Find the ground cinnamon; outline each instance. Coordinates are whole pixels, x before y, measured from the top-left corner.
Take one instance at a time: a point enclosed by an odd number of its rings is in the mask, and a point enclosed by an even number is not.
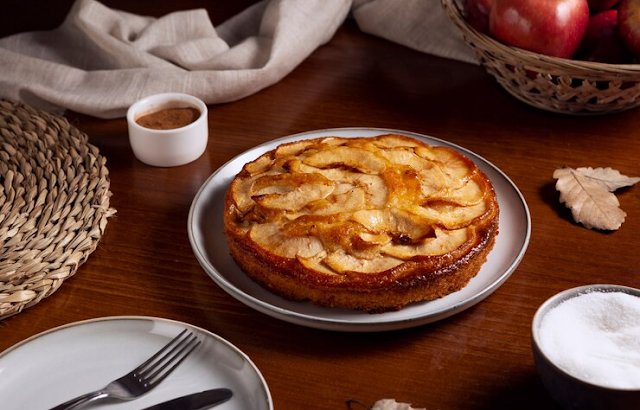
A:
[[[192,107],[185,107],[183,108],[172,108],[164,109],[148,114],[142,116],[136,119],[136,123],[147,128],[161,130],[173,129],[183,127],[196,121],[200,115],[200,111]]]

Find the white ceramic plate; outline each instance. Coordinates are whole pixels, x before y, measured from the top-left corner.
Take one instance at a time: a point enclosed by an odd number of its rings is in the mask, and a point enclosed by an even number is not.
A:
[[[265,314],[296,324],[317,328],[342,331],[384,331],[416,326],[442,319],[468,308],[484,299],[499,287],[514,271],[524,255],[530,239],[531,223],[529,211],[522,195],[508,177],[492,164],[470,151],[442,140],[410,132],[389,129],[369,128],[340,128],[306,132],[271,141],[247,151],[224,165],[208,178],[195,197],[191,207],[188,223],[189,238],[196,257],[204,269],[219,286],[236,299]],[[305,302],[294,302],[283,299],[262,288],[246,276],[230,257],[227,243],[223,231],[223,209],[225,192],[230,182],[246,163],[285,142],[329,136],[352,137],[368,137],[388,133],[401,134],[421,140],[433,146],[446,146],[461,152],[474,161],[491,180],[497,193],[500,209],[499,234],[493,249],[478,275],[463,289],[440,299],[410,305],[399,311],[376,314],[342,309],[321,307]]]
[[[230,400],[217,406],[215,410],[273,410],[272,400],[267,385],[259,371],[246,355],[224,339],[203,329],[184,323],[157,318],[120,316],[79,322],[53,329],[27,339],[0,354],[0,409],[5,410],[19,410],[48,409],[79,395],[101,388],[111,381],[127,373],[145,360],[167,343],[183,329],[188,328],[198,334],[202,343],[180,366],[152,391],[135,401],[104,404],[97,403],[91,407],[125,410],[140,409],[187,394],[219,387],[230,388],[235,394]]]

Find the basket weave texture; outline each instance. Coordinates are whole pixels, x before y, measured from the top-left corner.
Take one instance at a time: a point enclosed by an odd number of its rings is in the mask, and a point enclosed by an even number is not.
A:
[[[477,31],[468,24],[462,14],[459,0],[441,0],[444,11],[455,25],[461,30],[465,41],[475,52],[482,66],[512,95],[531,106],[557,113],[577,115],[594,115],[620,112],[640,106],[640,64],[608,64],[551,57],[509,46]]]
[[[116,212],[109,205],[109,177],[105,158],[100,155],[97,148],[88,143],[88,136],[69,124],[67,120],[32,108],[20,103],[0,100],[0,320],[21,312],[24,308],[32,306],[56,291],[67,278],[71,277],[95,249],[107,225],[107,219]]]

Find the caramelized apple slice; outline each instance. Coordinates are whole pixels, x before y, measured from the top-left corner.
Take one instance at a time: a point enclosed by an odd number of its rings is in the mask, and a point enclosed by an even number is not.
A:
[[[426,220],[437,221],[440,226],[451,230],[465,227],[475,219],[483,215],[488,210],[484,201],[477,204],[469,206],[461,206],[450,203],[442,202],[440,203],[431,203],[426,206],[413,206],[408,209],[409,212]]]
[[[469,159],[457,156],[455,152],[446,147],[431,147],[432,151],[438,161],[442,162],[446,174],[450,175],[449,183],[457,181],[465,181],[473,174],[473,165]]]
[[[236,178],[230,185],[228,194],[233,201],[239,213],[243,214],[249,210],[255,204],[254,202],[247,193],[251,184],[251,181],[247,179],[240,179]]]
[[[314,271],[328,275],[335,276],[336,272],[328,268],[323,262],[327,255],[326,251],[323,251],[311,257],[305,257],[298,255],[296,255],[297,260],[305,267]]]
[[[421,218],[401,210],[393,209],[386,209],[384,210],[364,210],[355,212],[351,217],[352,220],[362,225],[369,233],[380,234],[386,234],[396,238],[407,238],[411,241],[418,240],[426,236],[430,235],[433,230],[432,226],[433,220]]]
[[[325,168],[339,168],[356,169],[361,172],[369,174],[380,174],[386,167],[384,161],[371,152],[361,148],[355,148],[342,146],[338,146],[330,150],[320,151],[306,158],[303,162],[314,167]]]
[[[355,212],[351,216],[351,220],[360,224],[367,230],[374,233],[382,233],[391,231],[395,225],[389,210],[374,209],[370,210],[363,210]]]
[[[424,169],[419,171],[418,176],[420,184],[420,192],[425,199],[437,197],[446,191],[446,175],[444,174],[439,166],[435,166],[429,169]]]
[[[254,179],[249,191],[250,196],[260,195],[264,194],[263,189],[270,189],[275,186],[287,188],[291,191],[305,184],[318,184],[330,186],[334,183],[319,173],[277,173],[275,174],[267,174]]]
[[[373,245],[385,245],[391,242],[391,237],[386,234],[373,234],[364,232],[359,235],[359,238],[364,242],[362,243]]]
[[[376,259],[380,254],[380,249],[385,245],[391,242],[392,238],[385,234],[373,234],[362,232],[358,235],[353,237],[352,240],[351,246],[348,251],[352,255],[357,258],[366,259]]]
[[[383,178],[377,175],[361,174],[354,174],[355,176],[351,183],[363,188],[366,196],[366,203],[373,207],[379,208],[385,206],[388,200],[389,190]]]
[[[386,170],[382,176],[389,190],[387,201],[387,206],[401,208],[407,204],[422,203],[423,201],[421,183],[418,173],[412,168],[407,166],[397,166]]]
[[[268,169],[269,169],[273,161],[273,159],[268,155],[264,155],[251,162],[247,163],[243,168],[252,175],[263,172]]]
[[[318,203],[310,204],[313,208],[314,215],[330,215],[340,213],[346,213],[364,209],[366,204],[366,200],[365,191],[361,188],[353,188],[348,191],[343,193],[330,196],[323,201],[318,201]]]
[[[454,151],[446,147],[416,147],[415,152],[417,155],[436,164],[440,170],[443,176],[443,185],[452,188],[457,188],[462,186],[473,174],[473,164],[458,157]]]
[[[391,134],[380,136],[374,144],[379,147],[384,149],[386,148],[409,147],[411,148],[419,146],[418,142],[412,139],[407,138],[399,135]]]
[[[422,256],[430,256],[443,255],[459,248],[466,242],[470,235],[467,228],[456,229],[451,231],[439,229],[435,229],[435,237],[423,239],[422,243],[406,245],[392,243],[382,248],[382,253],[404,260],[409,260],[415,257]]]
[[[268,249],[277,255],[288,258],[294,258],[297,256],[308,258],[312,257],[325,250],[323,245],[317,238],[310,236],[300,236],[298,237],[286,236],[281,233],[277,224],[273,223],[265,224],[254,224],[249,232],[249,238],[261,247]]]
[[[294,159],[287,162],[287,166],[290,172],[295,173],[317,173],[322,175],[326,178],[333,181],[347,181],[350,179],[344,176],[350,172],[340,169],[336,169],[332,168],[326,169],[313,166],[307,164],[298,159]]]
[[[329,185],[313,184],[306,184],[282,195],[275,193],[253,196],[252,199],[262,207],[270,209],[276,209],[295,212],[300,210],[311,202],[325,198],[333,192],[334,187]]]
[[[380,155],[386,159],[386,160],[395,165],[405,165],[410,167],[417,171],[430,169],[435,167],[434,162],[421,157],[415,154],[414,150],[412,149],[394,148],[396,149],[388,149],[380,151]]]
[[[469,180],[468,182],[458,189],[448,190],[432,196],[432,199],[441,199],[463,206],[468,206],[477,204],[484,199],[484,193],[478,183],[473,180]]]
[[[358,187],[357,187],[350,183],[336,182],[335,188],[332,194],[332,196],[336,196],[346,194],[355,189],[362,189]]]
[[[307,140],[298,141],[284,144],[277,147],[275,152],[276,156],[281,157],[286,157],[298,155],[311,146],[314,145],[314,142]]]
[[[243,179],[235,179],[230,186],[231,197],[235,203],[236,206],[241,214],[248,212],[255,204],[255,202],[252,198],[251,192],[253,184],[257,179],[265,177],[265,175],[275,175],[277,172],[271,172],[267,173],[259,174]]]
[[[323,144],[331,146],[336,146],[343,145],[349,142],[350,140],[349,138],[345,138],[341,137],[331,136],[332,137],[328,137],[322,138],[320,142]]]
[[[373,259],[365,259],[357,258],[344,252],[342,249],[328,254],[324,261],[327,265],[339,273],[349,272],[372,273],[382,272],[393,268],[401,264],[403,261],[393,257],[383,256],[379,256]]]

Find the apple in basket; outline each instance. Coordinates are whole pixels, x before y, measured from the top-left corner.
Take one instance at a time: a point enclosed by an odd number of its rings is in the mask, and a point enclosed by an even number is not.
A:
[[[618,14],[619,21],[618,22],[621,36],[627,47],[634,55],[637,60],[640,60],[640,0],[622,0],[619,5]]]
[[[578,52],[575,58],[581,60],[613,64],[626,63],[631,59],[629,54],[620,34],[618,27],[618,10],[614,9],[610,9],[598,13],[592,14],[589,20],[588,27]]]
[[[497,39],[507,44],[538,53],[556,57],[571,58],[577,51],[587,28],[589,17],[589,8],[587,0],[495,0],[490,13],[490,32]]]
[[[468,23],[475,29],[484,34],[489,34],[489,16],[492,4],[493,4],[494,0],[465,0],[464,5],[464,16]]]
[[[620,0],[587,0],[589,8],[589,9],[592,14],[597,12],[610,9],[616,5]]]

